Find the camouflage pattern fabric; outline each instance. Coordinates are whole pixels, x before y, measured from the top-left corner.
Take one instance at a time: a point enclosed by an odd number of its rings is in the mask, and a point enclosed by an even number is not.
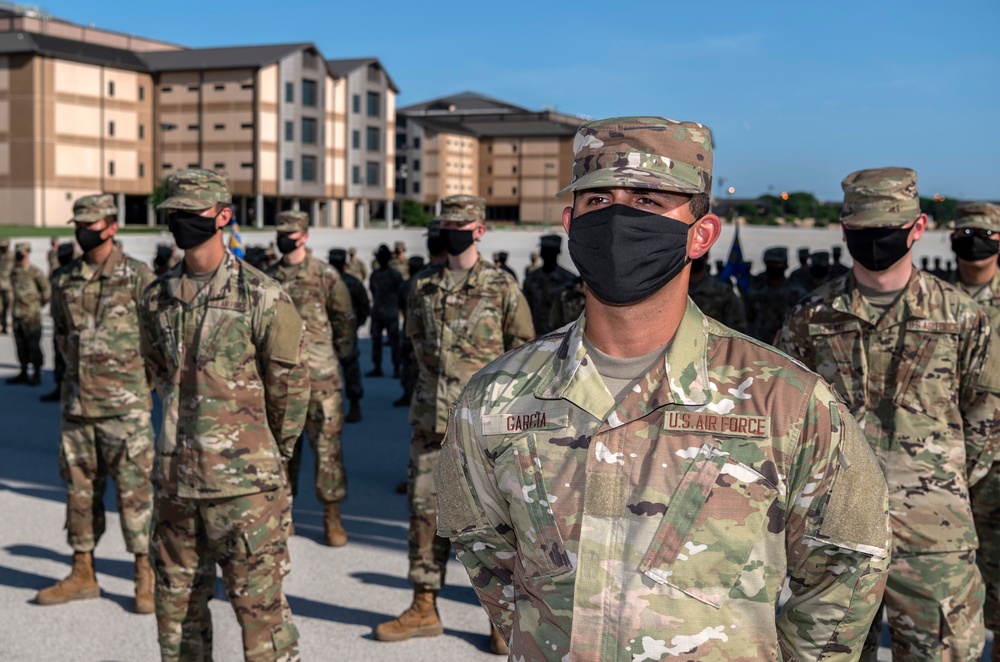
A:
[[[472,379],[452,414],[437,473],[440,534],[449,536],[484,606],[509,643],[512,659],[553,660],[696,660],[855,659],[883,594],[889,551],[886,487],[873,454],[847,411],[824,382],[772,348],[744,337],[707,318],[690,301],[671,345],[634,388],[616,403],[588,356],[582,340],[587,318],[496,360]],[[792,596],[775,616],[787,573]]]
[[[291,525],[291,501],[285,488],[230,498],[188,499],[157,492],[151,558],[156,576],[156,610],[161,659],[166,662],[212,659],[212,624],[208,602],[214,592],[216,563],[220,566],[226,591],[241,627],[245,660],[255,662],[294,662],[300,659],[297,642],[299,638],[283,588],[283,578],[291,571],[287,543]]]
[[[362,281],[347,273],[345,268],[345,273],[341,276],[348,289],[355,318],[354,349],[348,356],[340,358],[344,377],[345,393],[349,400],[360,400],[364,394],[360,363],[360,354],[357,344],[357,330],[361,328],[368,319],[371,311],[371,307],[367,290]]]
[[[574,140],[574,164],[571,184],[557,193],[557,197],[571,191],[598,188],[619,187],[664,190],[693,194],[711,192],[713,154],[711,132],[706,126],[693,122],[682,122],[660,117],[618,117],[590,122],[579,129]]]
[[[143,354],[152,372],[163,407],[163,424],[158,443],[154,485],[159,493],[192,498],[216,498],[249,494],[287,486],[283,463],[288,460],[305,421],[309,398],[308,367],[305,362],[303,324],[288,295],[272,280],[227,252],[212,280],[200,292],[178,266],[153,283],[144,294],[140,307],[140,326]]]
[[[133,411],[149,411],[151,407],[149,375],[140,352],[138,305],[144,290],[155,278],[146,265],[113,249],[103,265],[91,265],[80,258],[60,269],[52,279],[52,313],[56,343],[68,367],[62,383],[62,410],[64,415],[85,418],[99,418],[120,416]],[[152,437],[144,441],[152,445]]]
[[[554,304],[550,315],[549,326],[553,330],[558,329],[578,319],[585,309],[586,299],[585,289],[582,279],[578,278],[558,293],[558,299]]]
[[[446,222],[466,223],[476,221],[481,221],[485,219],[486,202],[485,198],[463,194],[446,196],[441,201],[441,213],[432,221],[437,223]]]
[[[389,262],[388,267],[400,274],[404,281],[410,278],[410,273],[408,260],[405,258],[394,257]]]
[[[745,311],[748,335],[767,343],[772,343],[787,316],[807,293],[788,277],[777,287],[771,287],[765,274],[760,274],[752,279],[745,300]]]
[[[346,475],[344,471],[341,438],[343,423],[343,406],[341,390],[340,359],[353,353],[356,334],[354,314],[348,289],[336,269],[308,255],[298,265],[286,265],[280,262],[268,270],[268,274],[277,281],[291,298],[305,326],[305,357],[309,369],[310,391],[305,433],[316,455],[316,493],[321,503],[340,502],[346,495]]]
[[[700,282],[689,281],[689,296],[704,314],[720,322],[726,326],[742,333],[746,331],[746,322],[743,303],[735,293],[731,287],[716,278],[710,276],[706,273]]]
[[[217,204],[231,204],[232,198],[228,175],[222,172],[196,168],[176,171],[167,178],[169,197],[157,206],[157,209],[195,211],[200,212]]]
[[[5,331],[8,327],[8,321],[11,311],[11,295],[12,291],[11,274],[14,267],[14,255],[9,246],[9,242],[6,242],[6,251],[0,251],[0,330]]]
[[[516,283],[504,272],[480,257],[465,278],[457,283],[445,265],[434,266],[421,272],[414,281],[407,304],[406,328],[413,346],[419,373],[411,404],[409,420],[413,426],[408,470],[409,538],[409,579],[419,587],[434,590],[443,586],[445,568],[449,553],[449,542],[436,534],[437,502],[434,475],[450,408],[471,376],[493,359],[531,339],[533,332],[528,306]]]
[[[859,294],[853,273],[835,280],[806,297],[786,321],[775,344],[829,380],[845,400],[877,456],[888,483],[894,557],[961,552],[971,559],[978,544],[967,491],[987,474],[1000,441],[997,417],[1000,406],[1000,356],[990,351],[991,331],[988,319],[981,307],[949,284],[914,268],[909,281],[894,304],[883,314]],[[933,605],[920,604],[920,596],[910,595],[898,605],[886,604],[898,610],[919,629],[921,614],[935,608],[945,615],[961,609],[970,623],[982,622],[982,600],[960,604],[955,597]],[[944,650],[970,650],[974,629],[951,634]],[[931,586],[948,577],[949,568],[939,567],[918,581]],[[911,635],[893,629],[894,647],[903,647]],[[890,572],[889,589],[906,595],[906,585],[897,584],[897,575]],[[917,568],[927,564],[908,558],[906,562]],[[911,653],[931,656],[935,651],[920,649]]]
[[[577,275],[555,264],[553,271],[546,271],[544,267],[531,272],[525,279],[523,286],[524,297],[530,307],[533,324],[536,333],[539,337],[556,327],[549,326],[550,318],[553,308],[557,303],[560,292],[577,279]]]
[[[54,245],[47,253],[46,258],[48,266],[48,275],[51,277],[54,272],[61,267],[58,256],[58,245]]]
[[[26,266],[15,266],[11,273],[12,299],[11,311],[13,332],[18,360],[22,369],[29,365],[40,367],[43,361],[41,346],[42,325],[41,310],[49,302],[51,291],[49,280],[41,270],[30,263]]]
[[[368,272],[367,268],[363,262],[355,256],[350,256],[345,263],[345,272],[353,276],[360,281],[364,282],[367,278]]]
[[[844,197],[840,218],[842,224],[855,228],[873,228],[900,227],[913,221],[921,214],[917,189],[917,173],[910,168],[889,167],[860,170],[849,174],[842,182]]]
[[[84,418],[64,414],[61,425],[60,458],[60,475],[67,485],[67,507],[66,526],[68,543],[75,552],[92,552],[105,531],[104,495],[109,475],[114,479],[117,490],[117,508],[126,548],[131,554],[147,554],[149,550],[153,495],[151,480],[154,453],[151,415],[148,409],[136,408],[122,415],[99,418]]]

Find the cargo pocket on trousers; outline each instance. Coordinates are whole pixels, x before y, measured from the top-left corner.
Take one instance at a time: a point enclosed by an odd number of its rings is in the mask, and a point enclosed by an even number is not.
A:
[[[779,491],[757,471],[730,458],[728,454],[705,444],[682,478],[638,570],[654,581],[677,589],[697,600],[718,609],[740,577],[755,544],[763,538],[762,530],[767,526],[776,535],[784,528],[784,513],[779,502]]]
[[[272,629],[272,643],[275,651],[279,652],[291,647],[299,640],[299,633],[295,625],[290,622],[286,622]]]

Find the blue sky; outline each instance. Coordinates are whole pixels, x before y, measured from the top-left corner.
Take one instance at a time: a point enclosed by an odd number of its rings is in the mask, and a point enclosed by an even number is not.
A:
[[[198,46],[313,41],[328,58],[378,56],[400,89],[399,106],[466,90],[481,92],[519,105],[593,117],[648,114],[701,122],[713,129],[716,141],[715,175],[737,188],[736,196],[807,189],[828,200],[840,199],[840,180],[854,169],[895,165],[917,169],[921,195],[941,194],[967,199],[1000,199],[1000,1],[944,2],[744,2],[678,3],[667,0],[621,3],[580,0],[573,2],[398,2],[394,0],[269,2],[258,1],[48,0],[42,8],[71,21]]]

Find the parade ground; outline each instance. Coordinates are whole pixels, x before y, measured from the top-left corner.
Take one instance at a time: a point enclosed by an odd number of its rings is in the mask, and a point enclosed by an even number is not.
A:
[[[462,567],[452,559],[438,604],[445,627],[444,636],[383,644],[372,639],[372,627],[399,614],[410,602],[412,592],[407,582],[407,508],[405,495],[396,494],[395,485],[405,480],[410,431],[406,409],[391,407],[402,391],[398,381],[385,377],[364,379],[363,422],[344,425],[343,442],[349,494],[342,508],[350,543],[341,549],[322,545],[322,509],[312,489],[313,457],[307,449],[294,510],[296,534],[290,541],[292,570],[284,585],[301,637],[300,646],[303,660],[397,660],[439,662],[499,659],[487,652],[489,625]],[[2,380],[17,373],[13,337],[0,335],[0,543],[0,661],[151,661],[159,658],[154,616],[132,614],[132,559],[125,550],[114,505],[113,483],[109,484],[107,530],[95,553],[102,598],[48,607],[34,605],[34,594],[69,573],[71,552],[64,538],[65,489],[58,472],[59,405],[40,403],[38,398],[53,389],[51,320],[46,316],[43,344],[46,366],[42,387],[6,385]],[[424,254],[422,230],[313,230],[309,246],[324,260],[328,248],[355,246],[366,264],[377,244],[403,240],[410,254]],[[743,254],[759,268],[760,253],[770,245],[788,245],[791,261],[799,245],[819,250],[841,242],[839,230],[752,228],[742,230]],[[212,603],[215,659],[223,661],[242,659],[239,627],[219,582]],[[506,250],[519,279],[542,231],[489,231],[479,249],[488,259],[494,251]],[[151,260],[157,243],[170,240],[167,234],[124,234],[124,250],[140,260]],[[951,257],[946,232],[931,232],[918,244],[916,255]],[[48,238],[33,239],[32,261],[44,269]],[[728,225],[711,258],[726,259],[734,229]],[[245,244],[266,244],[273,240],[273,233],[246,232]],[[361,341],[362,371],[371,368],[370,343],[365,332]],[[560,263],[573,269],[565,244]],[[884,648],[879,659],[891,659]],[[992,636],[983,659],[988,659]]]

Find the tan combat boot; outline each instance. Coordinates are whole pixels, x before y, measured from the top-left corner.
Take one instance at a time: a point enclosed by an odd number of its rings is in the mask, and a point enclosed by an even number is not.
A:
[[[36,604],[43,605],[53,605],[62,604],[72,600],[92,599],[100,597],[100,589],[95,577],[93,565],[93,556],[91,552],[74,552],[72,569],[70,575],[53,586],[40,590],[36,597]]]
[[[507,656],[509,655],[508,645],[496,627],[491,621],[491,630],[489,642],[489,649],[492,654]]]
[[[339,547],[347,544],[348,538],[342,523],[341,518],[340,510],[338,501],[324,504],[324,528],[326,544],[333,547]]]
[[[148,614],[155,612],[154,585],[155,580],[153,570],[150,565],[148,554],[136,554],[135,559],[134,571],[135,593],[135,612],[139,614]]]
[[[435,605],[437,591],[433,591],[417,587],[414,591],[414,597],[411,606],[398,617],[377,626],[374,631],[374,638],[379,641],[401,641],[417,636],[438,636],[443,634],[443,627]]]

